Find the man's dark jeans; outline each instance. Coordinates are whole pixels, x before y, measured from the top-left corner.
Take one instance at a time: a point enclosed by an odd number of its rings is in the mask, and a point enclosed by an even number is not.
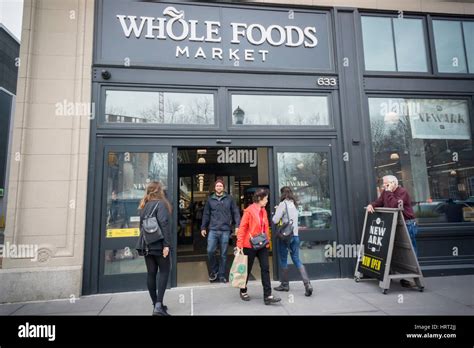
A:
[[[207,246],[207,250],[209,262],[209,266],[213,274],[218,274],[219,279],[225,277],[226,267],[227,252],[229,241],[230,231],[220,231],[210,230],[208,235]],[[218,246],[220,247],[220,263],[218,263],[215,253]]]

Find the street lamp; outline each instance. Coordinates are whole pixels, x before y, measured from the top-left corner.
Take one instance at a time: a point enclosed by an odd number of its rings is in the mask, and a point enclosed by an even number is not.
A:
[[[245,113],[239,106],[234,110],[233,115],[235,118],[236,124],[242,125],[244,119]]]

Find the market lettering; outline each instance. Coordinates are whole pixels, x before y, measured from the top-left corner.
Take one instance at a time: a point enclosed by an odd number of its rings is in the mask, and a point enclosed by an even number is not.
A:
[[[187,58],[193,57],[195,59],[199,58],[206,59],[209,57],[214,60],[216,59],[223,60],[223,55],[224,51],[220,48],[214,47],[206,53],[202,47],[197,48],[194,54],[190,54],[189,46],[181,47],[178,45],[176,48],[176,57],[183,56]],[[255,61],[255,54],[261,55],[260,61],[265,62],[266,58],[266,55],[270,52],[267,50],[260,50],[246,49],[240,52],[243,54],[243,59],[247,61]],[[238,49],[228,49],[226,57],[230,60],[239,60],[242,58],[239,54],[240,50]]]
[[[226,147],[225,150],[221,149],[217,151],[217,163],[249,163],[251,167],[257,167],[257,150],[241,149],[229,149],[229,147]]]
[[[455,123],[459,124],[461,123],[465,124],[466,123],[463,117],[463,115],[459,114],[432,114],[426,113],[424,114],[419,114],[420,121],[423,122],[429,122],[450,123]]]

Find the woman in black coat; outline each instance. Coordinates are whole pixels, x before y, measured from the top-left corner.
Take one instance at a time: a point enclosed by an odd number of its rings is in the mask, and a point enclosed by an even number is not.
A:
[[[169,315],[167,312],[167,307],[163,305],[163,300],[166,289],[171,267],[170,256],[169,258],[171,243],[170,224],[171,206],[164,193],[160,182],[151,182],[147,187],[145,196],[141,201],[139,206],[140,212],[140,234],[136,248],[140,256],[144,256],[147,269],[147,286],[154,306],[153,315]],[[150,217],[151,212],[156,217],[164,237],[164,239],[157,241],[153,243],[147,244],[143,235],[142,223],[145,217]],[[158,295],[156,281],[158,269],[160,274],[158,284]]]

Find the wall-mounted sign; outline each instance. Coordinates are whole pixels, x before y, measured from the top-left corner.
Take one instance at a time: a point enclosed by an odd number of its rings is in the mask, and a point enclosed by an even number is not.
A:
[[[465,100],[429,99],[415,99],[410,101],[416,104],[416,114],[410,114],[410,122],[413,138],[424,139],[438,139],[467,140],[471,139],[471,134],[469,118],[469,111],[467,101]]]
[[[257,154],[257,149],[229,149],[229,147],[224,148],[226,149],[221,149],[217,151],[217,163],[227,164],[228,163],[232,164],[237,163],[248,163],[252,167],[256,167],[258,163]]]
[[[176,66],[245,69],[317,70],[328,71],[333,67],[329,36],[330,20],[328,12],[313,12],[289,9],[240,8],[227,6],[142,2],[123,0],[101,0],[98,13],[99,25],[96,55],[96,63],[120,65],[128,67],[139,66]]]

